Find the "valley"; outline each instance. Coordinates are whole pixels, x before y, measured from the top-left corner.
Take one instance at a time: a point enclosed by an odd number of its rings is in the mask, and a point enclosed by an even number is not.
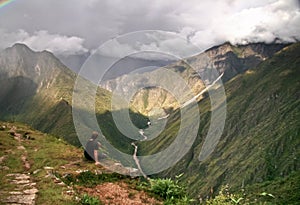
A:
[[[234,45],[224,43],[195,56],[162,67],[175,73],[185,80],[192,90],[193,99],[200,113],[200,124],[190,148],[177,163],[163,171],[146,177],[154,178],[175,179],[182,174],[180,182],[187,185],[188,196],[194,199],[194,205],[220,195],[219,191],[225,188],[237,197],[244,193],[242,204],[262,203],[269,204],[295,204],[299,201],[300,141],[299,135],[300,121],[300,77],[300,44],[269,44],[259,43],[244,45]],[[9,201],[9,192],[17,190],[5,177],[9,174],[21,174],[30,173],[30,183],[37,183],[32,189],[37,189],[35,201],[39,204],[54,204],[59,201],[63,204],[76,204],[75,195],[67,196],[75,190],[68,190],[68,186],[58,186],[52,181],[66,174],[74,174],[80,169],[107,174],[114,180],[110,185],[127,193],[122,198],[129,198],[131,192],[151,204],[162,203],[162,198],[152,198],[136,188],[140,181],[121,175],[114,176],[106,167],[99,168],[82,160],[82,139],[78,139],[72,115],[75,111],[79,113],[85,126],[86,140],[94,127],[89,126],[93,114],[105,139],[117,150],[128,155],[130,159],[123,159],[121,166],[150,170],[157,165],[155,161],[151,164],[143,164],[143,156],[154,155],[166,149],[173,143],[183,123],[181,119],[185,113],[185,125],[194,125],[195,114],[189,107],[191,98],[182,96],[186,103],[182,105],[170,91],[157,87],[148,87],[140,90],[134,95],[129,107],[125,110],[112,108],[113,93],[117,85],[122,84],[121,91],[126,95],[134,79],[142,79],[151,84],[160,77],[159,69],[111,78],[98,87],[94,100],[95,114],[81,107],[74,107],[73,92],[81,92],[74,89],[74,85],[79,76],[64,65],[49,51],[34,52],[24,44],[16,44],[0,52],[0,116],[1,124],[5,127],[1,132],[1,159],[3,158],[1,177],[3,193]],[[226,104],[227,108],[225,126],[220,139],[211,155],[203,160],[198,160],[211,123],[212,107],[208,90],[218,92],[214,85],[217,79],[223,82],[226,95]],[[120,130],[115,121],[114,116],[127,112],[136,130],[130,138]],[[10,133],[13,126],[21,136],[28,132],[33,139],[14,139]],[[78,188],[79,193],[87,192],[94,195],[89,186]],[[96,86],[84,79],[86,91]],[[26,148],[26,157],[22,162],[22,150],[19,146]],[[115,167],[116,159],[111,159],[107,164]],[[155,127],[158,121],[162,121],[162,127]],[[213,68],[218,71],[218,75],[209,71]],[[188,137],[181,142],[189,144]],[[109,149],[104,145],[104,151],[109,153]],[[97,186],[101,191],[106,187]],[[138,159],[141,167],[136,167]],[[157,137],[155,131],[161,131]],[[49,172],[46,167],[52,167]],[[85,100],[91,97],[86,95]]]

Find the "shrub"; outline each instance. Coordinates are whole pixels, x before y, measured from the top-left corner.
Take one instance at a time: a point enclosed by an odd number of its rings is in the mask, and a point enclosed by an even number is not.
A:
[[[98,198],[90,196],[86,194],[85,193],[81,199],[80,203],[84,205],[101,205],[100,200]]]
[[[220,191],[218,195],[211,199],[206,200],[206,204],[213,205],[230,205],[241,204],[241,203],[244,199],[244,198],[238,195],[232,194],[229,193],[229,187],[227,184],[226,186],[222,186]]]
[[[183,205],[185,204],[189,204],[192,200],[187,196],[185,187],[181,185],[180,186],[178,179],[183,175],[178,175],[180,176],[176,176],[176,180],[173,180],[169,178],[165,179],[151,179],[150,182],[150,186],[149,191],[160,197],[165,200],[165,204],[179,204]]]

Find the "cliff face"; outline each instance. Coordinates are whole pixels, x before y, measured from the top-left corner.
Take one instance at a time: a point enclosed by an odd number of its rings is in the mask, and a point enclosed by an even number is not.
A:
[[[200,54],[171,64],[164,67],[174,72],[181,77],[191,89],[193,95],[196,95],[204,89],[208,85],[212,83],[217,77],[223,73],[222,80],[224,82],[228,81],[237,75],[257,66],[259,64],[272,56],[287,45],[283,44],[271,44],[259,43],[244,45],[238,45],[234,46],[229,43],[227,43],[213,47]],[[148,116],[155,107],[162,107],[167,110],[171,108],[175,109],[179,107],[180,104],[176,100],[172,94],[173,90],[168,91],[154,86],[142,89],[136,93],[132,100],[134,105],[134,109]],[[152,83],[156,80],[154,76],[156,76],[155,70],[143,74],[143,78],[140,74],[123,75],[119,77],[102,82],[101,87],[113,92],[117,89],[125,94],[137,84],[142,84]],[[215,68],[218,72],[212,72]]]
[[[245,45],[238,45],[234,46],[226,42],[225,44],[208,49],[205,53],[208,55],[212,62],[213,67],[215,67],[220,73],[224,72],[223,81],[227,81],[234,77],[234,76],[247,70],[256,67],[260,63],[265,60],[271,57],[277,52],[286,46],[286,44],[273,44],[257,43]]]

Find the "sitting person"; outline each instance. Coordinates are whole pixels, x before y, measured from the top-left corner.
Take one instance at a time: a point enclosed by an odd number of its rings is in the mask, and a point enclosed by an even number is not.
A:
[[[99,132],[93,132],[91,137],[88,141],[85,147],[84,154],[85,158],[90,161],[94,161],[96,166],[100,164],[98,158],[98,154],[99,146],[101,146],[101,144],[96,140],[99,134],[97,133]]]

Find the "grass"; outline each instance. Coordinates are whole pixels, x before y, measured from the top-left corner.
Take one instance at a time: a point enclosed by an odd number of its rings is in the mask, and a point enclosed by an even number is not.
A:
[[[259,204],[263,205],[274,204],[289,204],[293,205],[299,204],[300,194],[298,191],[300,187],[300,178],[299,171],[291,173],[288,177],[279,177],[273,180],[269,180],[264,182],[250,185],[240,190],[233,192],[232,193],[228,185],[223,186],[217,195],[209,199],[205,200],[207,204],[215,205],[220,204],[229,204],[227,205],[242,204],[246,205],[253,204]]]
[[[5,156],[0,165],[1,170],[0,175],[1,191],[4,191],[0,198],[9,196],[9,191],[15,190],[16,185],[10,184],[6,175],[12,173],[29,173],[32,181],[36,183],[35,187],[39,190],[37,194],[36,203],[48,205],[57,204],[67,205],[88,204],[102,204],[98,197],[85,194],[86,188],[98,186],[106,182],[117,183],[123,183],[127,184],[129,192],[128,197],[134,197],[133,193],[138,195],[138,185],[142,182],[138,179],[133,179],[130,177],[111,172],[103,167],[99,167],[83,159],[83,149],[70,145],[65,141],[54,136],[37,131],[26,125],[19,123],[14,123],[0,122],[0,127],[5,126],[7,127],[0,130],[0,157]],[[20,142],[12,137],[9,133],[9,129],[14,126],[16,127],[16,132],[22,135]],[[29,170],[24,168],[20,158],[25,153],[31,166]],[[64,187],[55,182],[59,179],[65,183]],[[16,149],[20,145],[24,146],[26,150]],[[23,138],[25,133],[30,136],[30,139]],[[2,169],[3,165],[10,169]],[[74,191],[74,194],[67,194],[71,191]],[[55,180],[53,176],[57,176]],[[133,191],[131,195],[129,191]],[[114,198],[119,196],[112,196]]]
[[[198,157],[209,126],[210,110],[209,99],[202,100],[198,105],[201,112],[201,120],[199,132],[192,149],[173,167],[160,174],[160,177],[173,176],[185,171],[183,180],[191,185],[187,189],[195,198],[199,195],[203,197],[210,196],[210,189],[215,195],[222,185],[229,184],[235,192],[244,186],[263,182],[269,180],[274,180],[279,177],[286,177],[295,171],[299,171],[300,157],[300,139],[299,135],[300,119],[299,83],[300,69],[300,44],[297,43],[278,53],[270,59],[262,63],[256,68],[237,76],[225,84],[225,88],[227,96],[227,117],[224,132],[213,154],[205,162],[199,162]],[[179,119],[175,112],[171,117],[169,126],[165,129],[163,140],[157,139],[146,145],[140,144],[140,155],[147,155],[164,148],[166,142],[174,138]],[[296,191],[295,196],[300,192]]]
[[[0,143],[1,147],[0,154],[2,156],[8,156],[1,165],[9,167],[9,170],[1,170],[0,175],[1,190],[13,190],[14,186],[8,183],[6,175],[10,173],[30,173],[39,191],[36,203],[39,204],[76,204],[72,198],[68,199],[62,195],[62,191],[67,188],[57,186],[50,177],[45,177],[47,174],[43,168],[46,166],[54,167],[52,168],[57,169],[75,159],[81,159],[81,152],[79,149],[67,144],[62,140],[42,133],[19,123],[12,124],[1,122],[0,125],[11,126],[13,125],[17,127],[17,132],[22,133],[27,132],[35,140],[25,140],[21,143],[26,149],[27,153],[26,155],[28,160],[32,165],[29,170],[24,170],[21,160],[21,155],[24,154],[24,150],[18,150],[17,147],[19,145],[18,141],[8,134],[8,129],[0,131]],[[37,170],[41,170],[35,174],[32,173]]]
[[[57,176],[68,185],[83,185],[87,187],[92,187],[99,184],[107,182],[113,182],[120,181],[124,179],[125,179],[129,178],[125,176],[120,174],[114,173],[108,173],[96,174],[88,170],[89,171],[82,172],[78,174],[69,174],[65,176],[60,176],[58,173]]]
[[[248,193],[248,198],[252,200],[256,200],[262,202],[271,202],[274,204],[295,204],[295,205],[299,203],[300,195],[300,175],[299,171],[295,171],[297,172],[292,172],[289,176],[285,177],[278,177],[273,180],[269,180],[262,183],[258,183],[245,187],[245,192]],[[268,193],[273,195],[275,197],[270,197],[262,195],[262,193]]]

